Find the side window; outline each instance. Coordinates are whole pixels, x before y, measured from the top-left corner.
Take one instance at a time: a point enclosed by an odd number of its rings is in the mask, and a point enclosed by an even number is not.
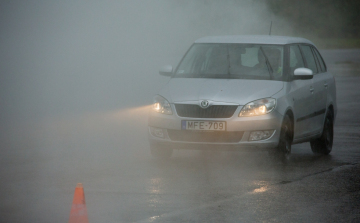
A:
[[[304,63],[299,46],[297,45],[290,45],[289,50],[289,67],[290,75],[291,77],[294,73],[295,69],[303,67],[305,67]]]
[[[318,73],[316,62],[311,49],[310,46],[304,45],[301,46],[306,62],[307,62],[307,64],[308,68],[312,70],[314,74]]]
[[[326,70],[325,64],[321,56],[320,57],[320,53],[314,48],[312,48],[315,53],[316,56],[320,65],[321,71],[321,72],[325,72]]]
[[[299,45],[291,45],[290,48],[290,66],[292,73],[296,68],[305,67],[301,54],[300,50],[298,46]]]

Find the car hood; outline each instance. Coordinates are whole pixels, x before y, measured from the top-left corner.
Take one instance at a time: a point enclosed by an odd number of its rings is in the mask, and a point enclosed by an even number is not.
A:
[[[206,100],[214,102],[235,104],[238,105],[244,105],[252,101],[263,98],[270,97],[281,90],[284,84],[282,81],[256,80],[232,79],[214,79],[192,78],[172,78],[165,87],[161,90],[160,94],[164,97],[171,103],[179,103],[198,102],[202,100]]]

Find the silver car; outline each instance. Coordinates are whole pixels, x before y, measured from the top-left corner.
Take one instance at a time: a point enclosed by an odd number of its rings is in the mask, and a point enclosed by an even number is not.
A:
[[[314,44],[309,40],[302,38],[275,36],[214,36],[197,39],[174,70],[170,65],[160,68],[160,74],[172,78],[154,98],[148,121],[148,136],[150,144],[151,154],[156,157],[170,157],[174,149],[246,149],[250,150],[265,149],[277,157],[287,158],[290,153],[292,144],[310,142],[311,148],[314,153],[328,154],[332,151],[334,121],[337,113],[335,80],[333,76],[327,72],[326,64]]]

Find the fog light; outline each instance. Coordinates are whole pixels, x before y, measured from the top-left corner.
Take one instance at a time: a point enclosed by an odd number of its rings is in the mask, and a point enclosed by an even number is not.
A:
[[[163,129],[158,128],[150,127],[150,131],[153,136],[157,137],[164,138],[164,134]]]
[[[266,130],[262,131],[254,131],[250,133],[249,141],[255,141],[269,139],[267,138],[271,137],[274,132],[274,130]]]

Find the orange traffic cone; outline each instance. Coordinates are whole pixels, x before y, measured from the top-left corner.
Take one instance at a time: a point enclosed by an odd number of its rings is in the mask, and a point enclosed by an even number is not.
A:
[[[70,214],[69,223],[87,223],[89,222],[88,219],[87,211],[85,202],[85,198],[83,186],[81,183],[78,183],[75,189],[73,201],[71,210]]]

